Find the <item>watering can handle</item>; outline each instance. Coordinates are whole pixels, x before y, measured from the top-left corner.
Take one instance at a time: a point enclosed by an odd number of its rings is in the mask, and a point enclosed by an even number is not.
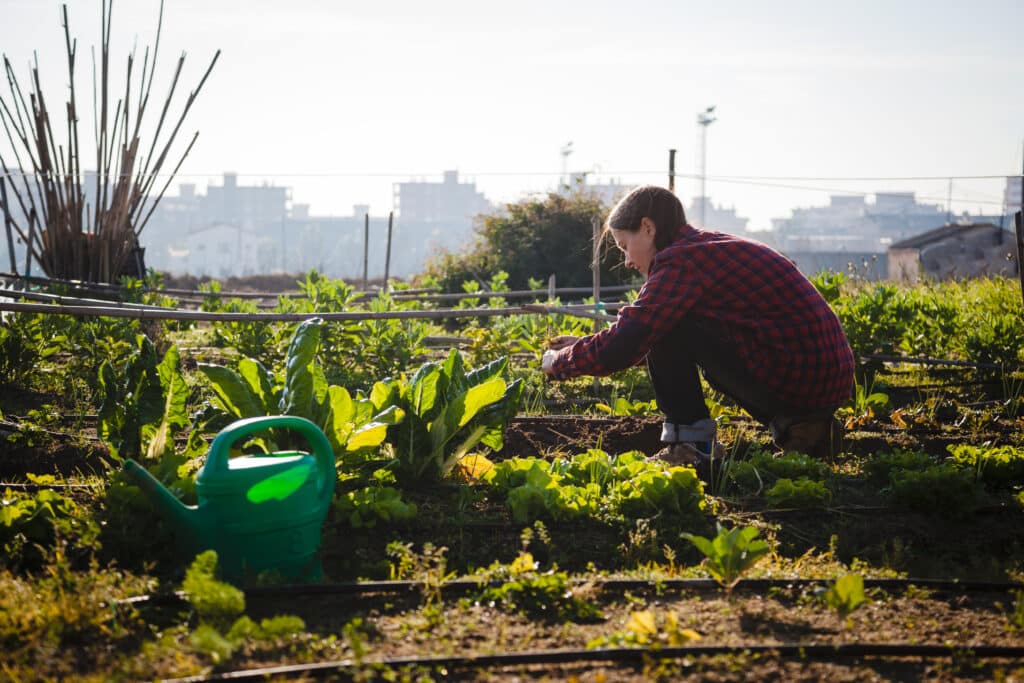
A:
[[[281,428],[294,430],[302,434],[308,442],[316,459],[320,477],[320,495],[329,500],[333,493],[336,474],[333,450],[323,431],[313,422],[303,417],[287,415],[261,416],[242,419],[231,424],[218,434],[212,444],[205,466],[214,472],[225,473],[228,469],[228,461],[231,446],[244,437],[274,428]]]

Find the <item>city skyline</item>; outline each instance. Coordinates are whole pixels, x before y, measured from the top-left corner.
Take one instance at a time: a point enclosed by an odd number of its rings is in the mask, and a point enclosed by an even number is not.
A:
[[[757,231],[796,208],[828,204],[829,194],[913,191],[921,202],[952,204],[953,214],[999,212],[1005,177],[1021,173],[1024,97],[1015,86],[1024,74],[1024,50],[1016,36],[1024,8],[1007,0],[989,0],[962,7],[913,2],[824,6],[809,2],[733,2],[695,6],[647,1],[627,9],[613,3],[525,3],[484,8],[465,2],[440,2],[427,7],[409,1],[353,6],[318,1],[225,3],[167,0],[156,91],[166,88],[176,55],[188,52],[182,88],[192,88],[217,48],[224,51],[181,133],[201,132],[176,181],[205,186],[234,171],[245,184],[271,183],[293,188],[293,200],[320,214],[340,215],[363,203],[379,214],[391,208],[394,184],[454,171],[499,203],[555,189],[564,169],[604,182],[667,184],[669,149],[676,149],[677,192],[687,205],[697,193],[698,113],[715,104],[717,120],[707,128],[707,194],[715,203],[735,207]],[[67,89],[59,4],[24,0],[0,0],[5,18],[0,43],[24,87],[33,50],[38,50],[42,86],[56,121]],[[78,86],[84,141],[91,139],[91,48],[99,43],[99,2],[72,0],[68,4],[72,36],[79,40]],[[112,58],[120,68],[134,40],[140,50],[152,44],[159,4],[156,0],[114,3]],[[572,155],[560,154],[572,140]]]

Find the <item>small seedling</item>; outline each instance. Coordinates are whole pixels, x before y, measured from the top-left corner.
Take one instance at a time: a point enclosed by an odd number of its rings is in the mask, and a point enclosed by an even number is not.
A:
[[[864,584],[862,576],[855,574],[847,574],[838,578],[825,594],[824,598],[828,607],[836,611],[841,620],[845,620],[851,613],[868,601],[864,591]]]
[[[589,641],[588,648],[620,647],[644,647],[655,649],[662,647],[678,647],[686,645],[701,638],[701,634],[692,629],[680,627],[678,614],[670,612],[666,613],[660,618],[651,610],[632,611],[624,630]]]
[[[718,525],[718,532],[714,540],[687,533],[681,535],[694,544],[705,557],[703,564],[712,577],[729,593],[733,589],[743,575],[771,550],[769,544],[763,540],[753,540],[760,534],[756,527],[735,528],[727,530]]]

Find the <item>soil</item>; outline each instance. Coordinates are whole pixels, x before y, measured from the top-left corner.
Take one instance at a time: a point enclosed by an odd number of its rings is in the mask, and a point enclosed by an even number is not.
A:
[[[938,645],[953,648],[969,648],[973,645],[1024,646],[1024,635],[1007,628],[1004,594],[939,594],[916,591],[903,595],[869,590],[869,602],[843,620],[810,590],[776,590],[767,595],[745,591],[741,584],[730,597],[718,590],[683,593],[668,591],[598,591],[584,587],[575,589],[574,595],[598,604],[603,618],[576,623],[542,613],[524,614],[473,599],[447,600],[436,609],[420,608],[419,595],[365,601],[327,596],[250,603],[252,618],[287,612],[303,617],[310,632],[339,633],[355,617],[367,624],[363,657],[370,660],[405,657],[460,656],[513,652],[584,649],[605,637],[601,647],[629,647],[629,643],[614,640],[614,634],[627,634],[631,613],[644,610],[654,613],[661,645],[668,646],[667,635],[672,629],[665,617],[674,614],[680,629],[693,629],[700,638],[675,645],[765,647],[785,645],[896,644]],[[1010,677],[1024,673],[1019,661],[975,660],[969,655],[951,659],[885,658],[877,657],[816,661],[814,656],[798,659],[739,654],[659,662],[653,658],[644,666],[591,663],[454,672],[458,680],[525,680],[642,681],[657,680],[987,680],[1009,673]]]

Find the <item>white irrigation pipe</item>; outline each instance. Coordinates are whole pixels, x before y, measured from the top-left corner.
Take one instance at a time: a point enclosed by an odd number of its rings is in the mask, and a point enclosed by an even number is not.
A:
[[[25,291],[7,290],[0,288],[0,295],[15,299],[25,299],[30,301],[43,302],[67,306],[84,306],[108,308],[113,307],[135,310],[181,310],[171,308],[137,303],[84,298]]]
[[[79,316],[101,316],[139,319],[217,322],[222,321],[249,322],[299,322],[313,318],[320,318],[326,321],[352,321],[398,319],[441,319],[475,317],[487,317],[532,314],[564,314],[576,317],[605,319],[614,317],[592,312],[592,306],[584,305],[580,307],[528,305],[521,307],[373,312],[330,312],[276,313],[210,312],[160,308],[128,308],[81,305],[59,305],[13,302],[0,299],[0,311],[38,313]],[[608,308],[616,308],[618,304],[611,304]]]

